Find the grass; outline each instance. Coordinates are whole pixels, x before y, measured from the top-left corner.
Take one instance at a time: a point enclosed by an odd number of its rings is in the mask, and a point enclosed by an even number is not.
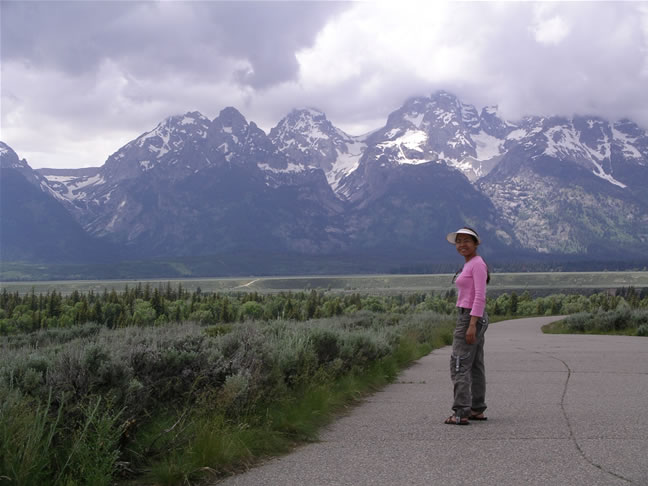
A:
[[[7,475],[0,474],[0,485],[5,481],[17,484],[46,484],[48,479],[48,452],[53,444],[53,439],[61,418],[59,413],[52,422],[48,417],[48,412],[51,401],[51,395],[47,404],[38,405],[10,389],[2,395],[0,403],[0,470],[11,476],[12,482]]]
[[[80,417],[78,427],[71,429],[63,425],[62,416],[63,406],[58,407],[58,411],[51,413],[52,397],[50,392],[47,402],[38,404],[13,390],[4,390],[0,406],[0,484],[35,485],[45,484],[70,486],[76,484],[109,485],[118,453],[117,444],[122,431],[119,425],[119,413],[115,414],[99,399],[79,407]]]

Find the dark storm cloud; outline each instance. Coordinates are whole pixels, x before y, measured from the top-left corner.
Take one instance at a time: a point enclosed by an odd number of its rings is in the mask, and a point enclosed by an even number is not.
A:
[[[270,2],[255,3],[252,9],[248,2],[227,2],[215,9],[208,5],[200,6],[210,16],[214,25],[220,25],[220,41],[226,52],[248,59],[254,68],[254,73],[242,74],[241,79],[258,88],[267,86],[296,78],[299,68],[295,54],[298,49],[312,45],[318,32],[333,15],[349,7],[349,3],[329,2],[282,2],[278,3]]]
[[[24,61],[35,67],[45,67],[80,76],[96,71],[104,61],[111,60],[133,75],[142,78],[153,78],[175,72],[198,76],[211,75],[217,77],[230,73],[228,61],[247,61],[249,66],[238,71],[236,80],[255,88],[263,88],[279,82],[295,79],[299,68],[295,55],[296,51],[313,43],[317,33],[332,16],[348,7],[349,3],[327,2],[70,2],[2,2],[2,60],[7,61]]]

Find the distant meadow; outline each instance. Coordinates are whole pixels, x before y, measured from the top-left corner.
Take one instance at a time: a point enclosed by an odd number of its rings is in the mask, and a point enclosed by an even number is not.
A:
[[[44,293],[54,290],[65,295],[76,290],[80,292],[111,290],[120,291],[141,283],[156,287],[170,285],[175,286],[180,285],[188,291],[221,292],[275,292],[308,290],[313,289],[340,292],[378,293],[383,294],[407,292],[443,292],[452,289],[452,274],[400,275],[387,274],[381,275],[302,276],[286,277],[253,277],[184,279],[102,280],[16,281],[0,282],[0,287],[11,292],[27,293],[33,291],[37,293]],[[534,294],[562,292],[572,293],[602,291],[624,287],[632,287],[639,288],[648,287],[648,271],[612,271],[608,272],[549,272],[493,273],[488,292],[515,291],[519,293],[527,290]]]

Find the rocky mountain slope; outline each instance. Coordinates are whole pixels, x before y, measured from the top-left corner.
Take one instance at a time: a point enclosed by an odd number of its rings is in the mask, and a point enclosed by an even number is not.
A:
[[[49,187],[45,178],[30,168],[24,159],[20,160],[15,152],[5,144],[0,141],[0,261],[59,262],[73,261],[86,262],[103,262],[117,257],[117,249],[104,241],[93,238],[83,229]]]
[[[450,249],[441,236],[462,222],[477,227],[487,243],[482,250],[495,257],[534,253],[620,259],[641,257],[648,249],[648,132],[629,120],[611,121],[585,116],[567,118],[531,116],[514,122],[501,119],[496,107],[477,108],[442,90],[427,97],[412,98],[389,116],[384,126],[363,137],[350,136],[334,126],[321,111],[312,108],[292,111],[267,134],[230,106],[212,121],[197,112],[170,117],[115,152],[102,166],[94,169],[33,171],[6,146],[0,154],[4,164],[19,165],[22,176],[49,197],[60,202],[88,234],[121,247],[124,254],[140,257],[216,254],[236,250],[287,252],[315,255],[374,253],[394,256],[413,254],[446,257]]]

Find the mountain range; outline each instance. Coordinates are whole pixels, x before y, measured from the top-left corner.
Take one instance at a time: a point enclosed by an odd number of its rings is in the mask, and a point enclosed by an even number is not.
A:
[[[386,260],[394,265],[416,260],[443,261],[457,257],[443,235],[465,224],[477,228],[485,243],[480,252],[492,260],[529,259],[647,260],[648,236],[648,132],[628,119],[613,121],[579,114],[571,118],[530,116],[514,122],[503,119],[495,106],[478,109],[443,90],[426,97],[412,98],[388,116],[385,126],[363,136],[352,136],[335,127],[319,109],[293,110],[267,134],[233,107],[226,108],[212,121],[198,112],[172,116],[120,148],[98,168],[33,170],[7,144],[0,142],[1,213],[0,255],[2,262],[88,262],[242,254],[267,255]]]

